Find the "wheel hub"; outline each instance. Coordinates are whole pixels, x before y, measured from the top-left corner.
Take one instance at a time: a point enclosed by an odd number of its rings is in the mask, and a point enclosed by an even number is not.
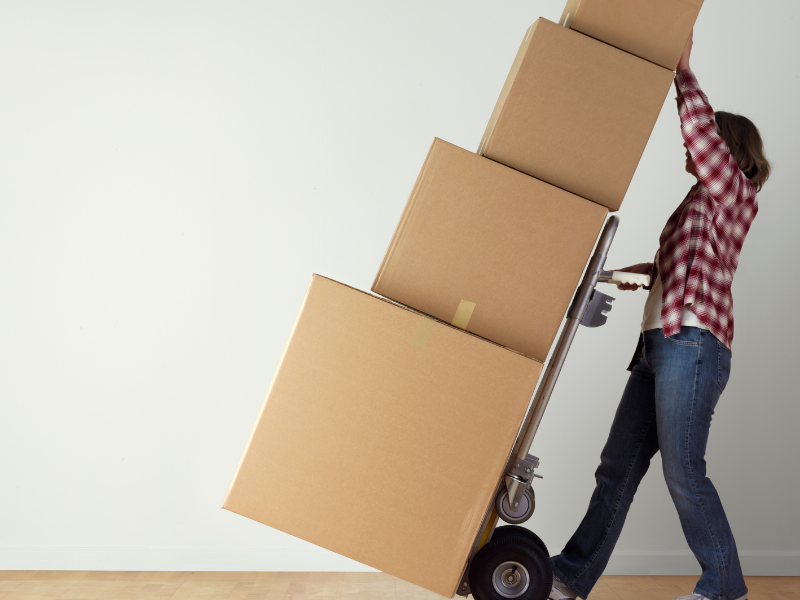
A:
[[[492,580],[495,591],[504,598],[516,598],[522,595],[528,589],[530,580],[528,572],[523,565],[515,561],[506,561],[497,566],[493,574]]]
[[[530,503],[527,495],[524,495],[520,498],[519,507],[512,507],[507,494],[503,499],[503,508],[509,516],[516,517],[520,517],[526,514],[530,509]]]

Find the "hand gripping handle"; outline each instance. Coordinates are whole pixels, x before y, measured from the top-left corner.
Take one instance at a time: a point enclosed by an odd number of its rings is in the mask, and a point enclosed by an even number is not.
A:
[[[615,271],[611,272],[607,271],[603,271],[597,280],[606,283],[618,285],[621,284],[633,284],[639,286],[650,286],[650,275],[619,271]]]

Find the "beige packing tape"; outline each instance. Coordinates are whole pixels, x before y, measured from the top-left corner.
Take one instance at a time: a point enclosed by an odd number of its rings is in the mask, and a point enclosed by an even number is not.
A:
[[[465,300],[462,299],[459,304],[454,317],[451,323],[454,326],[466,330],[476,305],[476,303]]]
[[[428,317],[423,316],[417,326],[411,337],[411,343],[420,348],[424,348],[435,326],[435,321]]]
[[[422,316],[410,339],[411,343],[420,348],[424,348],[434,328],[436,321],[430,317]],[[451,324],[456,327],[466,330],[472,315],[476,306],[476,303],[461,299]]]

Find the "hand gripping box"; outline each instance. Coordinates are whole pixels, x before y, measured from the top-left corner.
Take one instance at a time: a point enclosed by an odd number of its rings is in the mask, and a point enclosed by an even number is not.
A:
[[[438,139],[433,142],[372,287],[372,291],[544,362],[608,213],[606,208]]]
[[[703,0],[569,0],[561,17],[560,24],[671,70],[675,70],[681,55],[703,3]]]
[[[579,33],[540,18],[527,32],[489,122],[478,152],[491,159],[614,210],[619,209],[665,99],[674,75],[671,71]]]
[[[453,597],[482,521],[488,511],[542,368],[539,362],[404,307],[319,276],[314,276],[278,365],[224,503],[225,508],[445,596]]]

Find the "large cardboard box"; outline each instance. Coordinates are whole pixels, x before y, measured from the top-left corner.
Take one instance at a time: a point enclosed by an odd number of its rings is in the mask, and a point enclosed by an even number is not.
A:
[[[458,326],[544,362],[608,213],[606,208],[438,139],[433,142],[372,287],[372,291]]]
[[[542,367],[539,362],[401,306],[319,276],[314,275],[224,503],[225,508],[448,597],[454,594],[484,516],[488,511]]]
[[[616,47],[671,70],[675,70],[687,40],[702,6],[704,0],[569,0],[561,17],[560,24]]]
[[[488,125],[479,149],[480,154],[614,210],[619,209],[674,77],[671,71],[579,33],[540,18],[527,32]]]

